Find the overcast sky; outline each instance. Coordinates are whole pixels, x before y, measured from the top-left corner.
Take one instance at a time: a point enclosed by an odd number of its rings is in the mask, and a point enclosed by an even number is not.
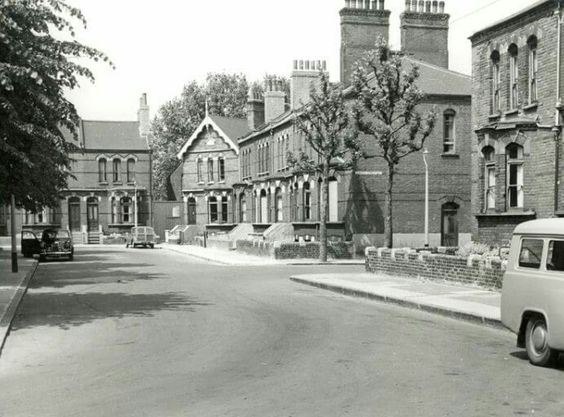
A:
[[[106,53],[116,65],[115,71],[105,65],[88,64],[95,72],[96,84],[83,80],[80,88],[68,94],[83,118],[106,120],[135,120],[139,97],[143,92],[147,92],[152,117],[162,104],[180,94],[183,86],[192,80],[203,81],[208,72],[244,73],[250,81],[262,79],[265,73],[290,76],[293,59],[327,60],[332,79],[338,82],[340,41],[339,10],[346,4],[344,0],[83,0],[70,0],[70,3],[80,8],[88,20],[88,29],[78,31],[77,39]],[[450,14],[450,70],[471,74],[471,47],[467,38],[476,31],[532,4],[532,0],[445,0],[446,12]],[[400,43],[399,16],[405,7],[405,0],[386,0],[386,8],[391,10],[390,39],[392,46],[398,48]]]

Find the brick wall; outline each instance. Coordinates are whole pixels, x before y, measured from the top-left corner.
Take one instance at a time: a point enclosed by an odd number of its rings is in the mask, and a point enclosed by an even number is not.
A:
[[[257,256],[272,257],[275,259],[315,259],[319,258],[319,242],[309,242],[305,243],[289,242],[271,242],[256,240],[236,240],[237,251],[247,254]],[[352,259],[354,251],[352,242],[331,242],[328,246],[328,257],[334,259]]]
[[[263,241],[257,240],[247,240],[243,239],[241,240],[237,240],[236,243],[237,251],[246,254],[255,256],[274,257],[274,244],[270,242]]]
[[[478,256],[462,257],[440,254],[419,253],[413,250],[394,250],[379,248],[366,248],[366,270],[369,272],[411,277],[423,278],[432,280],[445,281],[467,284],[477,285],[488,288],[501,289],[506,264],[498,258],[487,260]]]

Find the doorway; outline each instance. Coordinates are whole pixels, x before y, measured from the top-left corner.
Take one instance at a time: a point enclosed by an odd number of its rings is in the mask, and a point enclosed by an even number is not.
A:
[[[87,229],[89,232],[94,231],[99,231],[99,210],[98,201],[97,197],[89,197],[87,200]]]
[[[195,198],[191,197],[189,198],[188,199],[188,224],[191,225],[196,224],[196,202]]]
[[[69,225],[70,231],[81,231],[80,206],[80,197],[71,197],[68,201]]]
[[[442,206],[441,213],[441,246],[454,247],[458,246],[459,239],[458,234],[458,212],[459,206],[454,203],[447,203]]]

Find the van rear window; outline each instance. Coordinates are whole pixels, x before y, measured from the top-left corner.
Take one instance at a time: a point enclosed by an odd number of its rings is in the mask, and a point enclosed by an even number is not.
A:
[[[519,267],[533,268],[537,269],[540,268],[543,246],[543,240],[537,239],[523,239],[521,243],[521,247],[519,257]]]
[[[550,241],[548,247],[547,264],[546,266],[547,270],[560,271],[564,271],[564,241]]]

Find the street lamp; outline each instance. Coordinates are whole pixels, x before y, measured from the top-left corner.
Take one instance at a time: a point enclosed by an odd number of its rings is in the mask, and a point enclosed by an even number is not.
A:
[[[424,148],[423,155],[423,159],[425,167],[425,217],[424,222],[425,243],[424,245],[427,249],[429,246],[429,232],[428,228],[429,220],[429,194],[428,187],[429,189],[428,180],[428,164],[426,158],[427,153],[428,155],[428,150]]]

